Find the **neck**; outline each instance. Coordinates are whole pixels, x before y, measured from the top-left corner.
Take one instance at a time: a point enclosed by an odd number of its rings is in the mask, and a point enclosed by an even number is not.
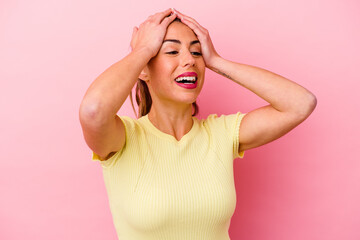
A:
[[[193,125],[192,112],[192,103],[181,110],[181,108],[163,108],[160,110],[155,106],[157,105],[152,105],[148,117],[152,124],[161,131],[168,134],[174,136],[178,141],[186,134],[190,131]]]

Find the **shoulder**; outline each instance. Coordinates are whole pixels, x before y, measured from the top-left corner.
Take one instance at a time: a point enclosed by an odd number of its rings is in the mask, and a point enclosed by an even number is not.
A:
[[[204,120],[204,124],[208,130],[210,137],[213,141],[214,147],[221,153],[220,156],[224,156],[229,153],[232,153],[232,160],[238,157],[242,158],[244,154],[243,151],[239,153],[238,149],[239,143],[239,129],[242,119],[247,113],[237,112],[230,114],[221,114],[220,116],[217,114],[211,114]]]
[[[102,160],[99,155],[93,152],[92,159],[94,161],[100,161],[103,167],[111,167],[115,165],[119,160],[124,161],[131,159],[137,154],[139,154],[139,150],[142,145],[142,142],[145,135],[143,129],[143,127],[141,123],[141,119],[138,119],[127,116],[117,115],[122,122],[124,126],[125,130],[125,142],[122,148],[109,154],[106,160]]]
[[[142,128],[143,130],[142,118],[140,118],[138,119],[127,116],[119,116],[119,117],[122,121],[124,125],[127,136],[129,137],[133,135],[139,134],[139,131],[140,133]]]
[[[229,130],[234,128],[241,120],[245,114],[241,112],[236,112],[238,113],[227,114],[223,114],[219,115],[215,113],[213,114],[208,115],[208,117],[207,118],[203,120],[205,125],[207,125],[210,127],[221,127]]]

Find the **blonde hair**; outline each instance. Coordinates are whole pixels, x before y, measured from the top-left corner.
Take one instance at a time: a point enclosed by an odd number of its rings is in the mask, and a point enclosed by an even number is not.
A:
[[[138,107],[138,115],[136,113],[133,102],[132,91],[130,91],[130,98],[133,110],[134,110],[135,115],[137,115],[137,118],[139,118],[148,114],[150,110],[152,105],[152,101],[150,93],[147,85],[144,81],[139,78],[136,84],[135,96]],[[194,112],[191,116],[195,116],[199,113],[199,108],[196,102],[196,101],[192,103],[193,109],[194,107]],[[175,18],[172,22],[176,21],[181,22],[180,18]]]

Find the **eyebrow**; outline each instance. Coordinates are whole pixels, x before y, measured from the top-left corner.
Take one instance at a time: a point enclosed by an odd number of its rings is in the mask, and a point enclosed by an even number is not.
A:
[[[167,39],[163,41],[163,43],[167,42],[171,42],[181,44],[181,41],[176,39]],[[198,43],[200,44],[199,40],[195,40],[191,42],[190,41],[190,45],[192,45]]]

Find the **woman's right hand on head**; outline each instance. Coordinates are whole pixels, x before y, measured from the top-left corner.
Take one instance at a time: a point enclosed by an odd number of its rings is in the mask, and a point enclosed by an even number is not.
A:
[[[130,46],[131,44],[132,51],[144,49],[148,50],[152,57],[156,56],[163,42],[166,32],[168,25],[176,18],[176,14],[173,13],[171,8],[165,11],[157,13],[148,17],[149,18],[138,27],[134,27]]]

